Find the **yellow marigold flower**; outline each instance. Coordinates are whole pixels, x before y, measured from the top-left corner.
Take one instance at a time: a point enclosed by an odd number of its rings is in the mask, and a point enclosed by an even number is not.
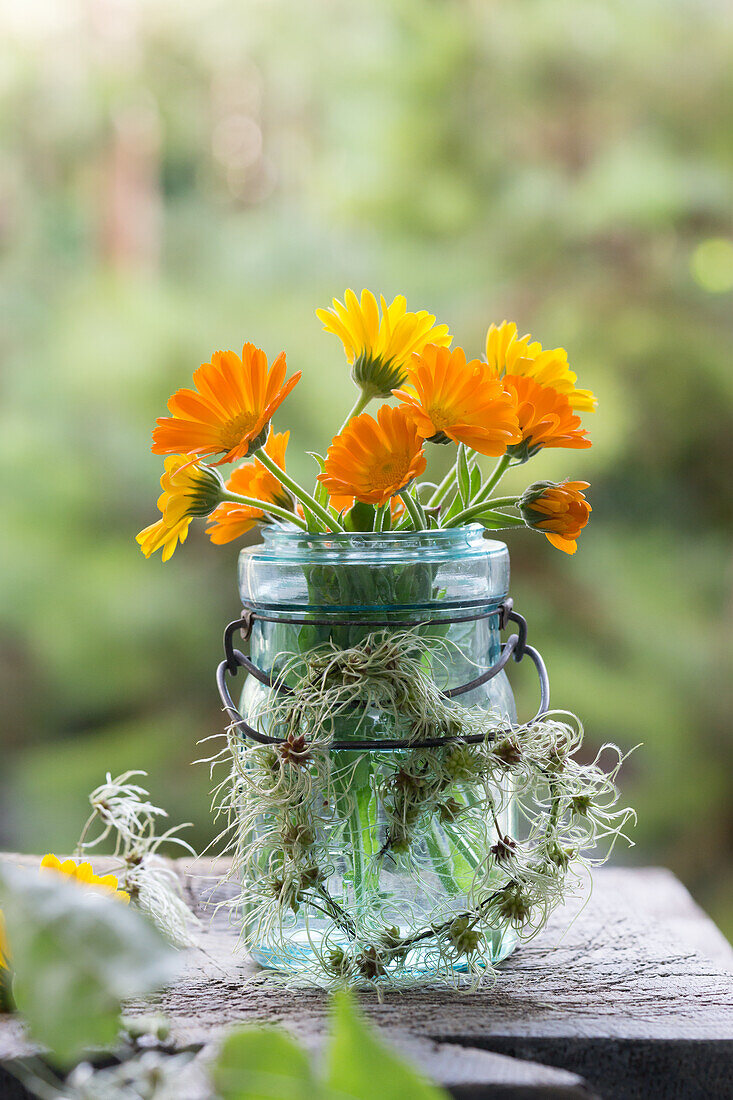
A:
[[[553,546],[569,554],[575,554],[577,547],[577,538],[589,519],[591,508],[582,491],[589,487],[589,483],[582,481],[567,481],[560,483],[547,481],[534,483],[524,492],[517,505],[526,524],[544,534]]]
[[[423,441],[413,424],[401,409],[384,405],[377,411],[377,420],[366,413],[353,418],[342,432],[334,438],[327,454],[324,471],[318,477],[331,494],[353,497],[363,502],[381,506],[425,471],[427,463],[423,451]]]
[[[220,502],[223,483],[218,472],[209,467],[201,467],[188,455],[166,456],[164,463],[164,472],[160,480],[161,487],[163,491],[157,503],[167,525],[172,528],[184,518],[197,516],[202,517],[209,515]]]
[[[487,331],[486,342],[486,360],[496,375],[519,373],[514,368],[518,360],[525,358],[542,348],[537,342],[532,343],[532,337],[528,334],[519,338],[516,324],[505,320],[498,326],[492,323]]]
[[[447,324],[435,325],[436,317],[426,311],[407,312],[405,297],[400,295],[388,307],[384,297],[380,296],[381,313],[375,297],[369,290],[362,290],[361,301],[350,288],[345,293],[343,303],[334,298],[332,308],[316,310],[316,314],[323,324],[325,331],[335,334],[341,339],[348,362],[352,365],[352,380],[370,397],[388,398],[392,391],[404,382],[406,366],[414,353],[422,351],[428,343],[448,346],[452,339]]]
[[[530,377],[540,384],[550,387],[567,397],[572,408],[584,411],[594,411],[598,401],[592,391],[577,389],[577,375],[569,367],[566,349],[562,348],[544,350],[538,341],[533,341],[529,334],[519,337],[516,324],[505,320],[498,326],[491,324],[486,336],[486,356],[488,364],[497,375],[503,374]]]
[[[247,457],[264,444],[271,417],[302,376],[299,371],[285,383],[286,361],[284,352],[279,355],[269,370],[264,351],[249,343],[244,345],[241,359],[232,351],[214,353],[210,363],[202,365],[193,375],[194,389],[180,389],[167,401],[171,417],[158,418],[153,434],[152,452],[158,454],[183,453],[202,456],[221,455],[215,465]]]
[[[218,473],[211,468],[199,466],[189,455],[166,456],[160,483],[163,491],[156,502],[163,518],[142,530],[136,537],[146,558],[159,549],[163,549],[163,562],[171,557],[179,542],[185,542],[192,516],[205,516],[211,513],[220,501],[224,483]]]
[[[53,854],[45,854],[41,862],[41,869],[46,869],[62,874],[83,885],[97,888],[114,896],[125,903],[129,903],[130,897],[126,891],[119,889],[117,877],[111,874],[99,876],[94,873],[91,864],[87,862],[76,863],[73,859],[67,859],[63,861]]]
[[[519,424],[522,441],[507,448],[508,452],[519,461],[525,461],[544,447],[583,449],[592,446],[586,431],[580,429],[580,417],[574,414],[567,398],[553,389],[542,385],[528,377],[507,375],[503,379],[504,388],[513,401]]]
[[[157,550],[162,549],[162,562],[168,561],[179,544],[183,544],[187,537],[191,519],[188,516],[172,527],[168,527],[163,519],[157,521],[140,531],[136,538],[144,555],[147,559]]]
[[[413,423],[422,437],[434,442],[460,442],[484,455],[499,456],[504,454],[508,445],[521,441],[516,413],[511,399],[506,395],[502,382],[492,374],[486,364],[477,359],[467,362],[464,350],[459,347],[453,350],[429,344],[422,353],[413,357],[406,387],[395,391],[395,395],[404,402],[400,407]]]
[[[255,458],[254,462],[247,463],[235,469],[226,483],[226,488],[237,495],[253,497],[292,510],[293,503],[289,494],[271,472]],[[265,517],[261,510],[232,502],[226,501],[220,504],[209,518],[207,532],[213,544],[222,545],[242,536]],[[263,449],[281,470],[286,471],[285,455],[290,433],[276,433],[271,430]]]

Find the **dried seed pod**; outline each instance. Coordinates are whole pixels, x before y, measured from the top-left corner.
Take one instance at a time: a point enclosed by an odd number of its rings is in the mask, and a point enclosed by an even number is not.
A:
[[[515,853],[517,849],[517,842],[507,835],[498,839],[497,843],[490,847],[490,851],[498,863],[507,862]]]
[[[360,974],[365,977],[371,979],[384,975],[386,972],[386,968],[383,956],[376,947],[372,946],[363,951],[356,959],[356,964]]]
[[[438,815],[441,822],[446,823],[451,823],[456,821],[465,808],[465,806],[453,797],[449,797],[442,802],[438,804]]]
[[[521,749],[515,740],[511,738],[506,738],[492,747],[492,755],[507,767],[513,767],[519,764],[522,758]]]
[[[496,908],[500,916],[511,921],[515,926],[524,925],[531,915],[531,904],[529,900],[522,892],[520,887],[516,885],[511,885],[504,888],[495,899]]]
[[[291,732],[276,749],[283,760],[291,764],[298,766],[302,766],[308,762],[310,755],[310,748],[306,739],[303,735],[295,735]]]
[[[474,928],[475,919],[465,915],[455,919],[448,928],[448,939],[456,951],[466,955],[478,950],[483,937],[481,933]]]

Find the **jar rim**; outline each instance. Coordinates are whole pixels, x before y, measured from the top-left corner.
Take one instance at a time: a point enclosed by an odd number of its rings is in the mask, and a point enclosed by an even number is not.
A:
[[[346,545],[355,540],[368,544],[412,542],[422,539],[435,540],[446,543],[470,540],[480,541],[486,553],[504,553],[508,547],[503,541],[485,537],[485,529],[481,524],[475,523],[452,528],[438,528],[426,530],[375,531],[309,532],[294,528],[288,530],[281,527],[263,527],[261,531],[265,546],[275,541],[287,544],[296,544],[304,541],[316,545]]]

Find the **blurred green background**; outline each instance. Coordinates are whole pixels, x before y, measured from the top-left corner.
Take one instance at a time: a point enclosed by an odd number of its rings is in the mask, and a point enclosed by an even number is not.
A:
[[[149,429],[170,395],[213,350],[253,341],[305,373],[276,423],[292,429],[290,469],[310,478],[306,449],[321,450],[352,402],[339,342],[323,333],[313,311],[349,286],[406,295],[411,309],[430,308],[472,354],[480,354],[488,321],[509,317],[548,346],[565,345],[582,384],[597,391],[601,410],[585,419],[596,444],[590,452],[546,452],[514,480],[569,476],[590,480],[594,514],[573,559],[528,532],[512,533],[513,594],[550,666],[554,702],[583,716],[592,747],[612,738],[625,749],[644,743],[624,769],[624,795],[640,811],[635,848],[617,858],[670,865],[729,933],[733,928],[731,760],[731,459],[733,455],[733,14],[714,0],[637,0],[632,5],[588,0],[309,0],[191,0],[5,0],[1,5],[0,330],[0,511],[0,848],[69,850],[84,818],[85,795],[110,769],[147,768],[153,794],[177,820],[193,820],[196,845],[210,840],[209,778],[196,742],[223,727],[213,681],[223,625],[238,614],[235,545],[214,549],[198,527],[168,565],[141,557],[133,535],[154,518],[160,463],[149,451]],[[516,670],[521,705],[528,711],[536,689],[528,671]]]

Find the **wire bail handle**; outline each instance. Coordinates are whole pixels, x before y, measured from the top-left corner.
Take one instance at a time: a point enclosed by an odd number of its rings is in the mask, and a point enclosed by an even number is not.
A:
[[[246,722],[233,702],[226,680],[226,673],[236,676],[240,667],[264,685],[283,694],[292,694],[292,689],[271,672],[259,668],[239,650],[234,648],[233,636],[239,630],[245,642],[250,638],[255,619],[299,625],[356,625],[354,619],[317,619],[310,617],[289,617],[286,621],[247,604],[240,618],[229,623],[224,632],[224,659],[217,668],[216,681],[223,707],[234,725],[250,739],[262,744],[275,745],[283,743],[283,739],[261,733]],[[503,644],[500,655],[495,663],[468,683],[442,691],[443,697],[451,699],[471,691],[489,681],[502,671],[512,656],[517,664],[528,654],[537,669],[541,692],[540,707],[532,721],[537,721],[549,708],[550,694],[548,673],[540,653],[527,643],[527,623],[523,616],[514,611],[512,598],[508,597],[496,607],[476,614],[427,620],[419,626],[475,621],[497,615],[500,630],[504,630],[510,621],[517,625],[518,633],[511,634]],[[407,739],[368,739],[328,742],[329,749],[356,750],[392,750],[404,748],[437,747],[458,740],[468,743],[479,743],[485,739],[482,734],[461,738],[449,736],[418,741]],[[370,620],[361,622],[366,626],[401,628],[413,628],[415,621]]]

